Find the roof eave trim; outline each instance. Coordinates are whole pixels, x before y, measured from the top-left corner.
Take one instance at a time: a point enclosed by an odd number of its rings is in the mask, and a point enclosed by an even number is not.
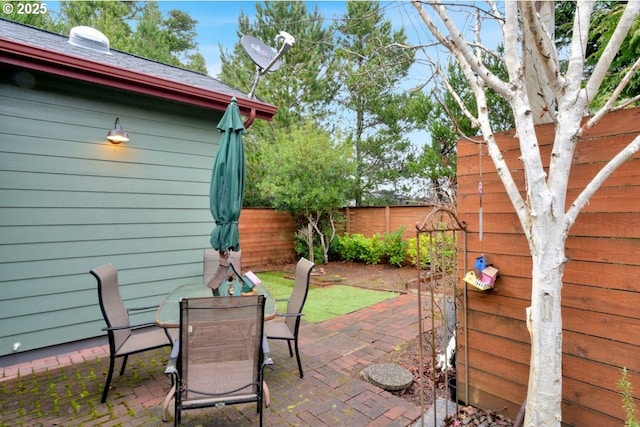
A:
[[[26,45],[10,40],[0,38],[0,62],[38,71],[129,91],[220,111],[225,111],[233,95],[205,89],[137,72],[114,67],[87,59]],[[254,114],[257,119],[271,120],[277,111],[277,107],[253,99],[236,96],[237,102],[242,114],[249,116]]]

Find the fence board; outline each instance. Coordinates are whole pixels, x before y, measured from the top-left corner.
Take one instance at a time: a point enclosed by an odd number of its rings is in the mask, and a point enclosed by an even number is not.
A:
[[[567,390],[574,387],[574,393],[581,393],[580,397],[584,399],[567,400],[563,400],[562,404],[563,420],[563,425],[580,426],[624,426],[622,420],[624,416],[622,413],[620,398],[617,402],[613,399],[600,393],[592,387],[569,380],[563,383],[563,394]],[[610,410],[618,409],[617,416],[608,416],[595,408],[603,406]],[[579,404],[585,401],[584,396],[587,401],[597,400],[593,407],[586,405]],[[583,394],[588,392],[588,395]]]

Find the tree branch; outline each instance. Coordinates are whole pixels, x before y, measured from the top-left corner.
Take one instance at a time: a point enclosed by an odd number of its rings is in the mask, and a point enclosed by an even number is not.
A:
[[[476,97],[478,109],[478,120],[487,145],[489,154],[504,185],[506,191],[515,208],[526,235],[530,239],[530,230],[525,226],[529,214],[529,210],[516,185],[512,175],[496,142],[490,123],[484,83],[492,88],[511,103],[514,101],[517,88],[523,86],[520,63],[518,59],[517,32],[517,8],[514,2],[506,2],[505,6],[507,11],[503,28],[505,39],[509,38],[510,42],[506,45],[507,50],[506,61],[510,79],[509,83],[504,82],[488,71],[474,53],[471,47],[461,34],[448,16],[447,12],[440,2],[434,0],[429,2],[445,25],[450,37],[446,37],[437,27],[431,18],[424,10],[420,1],[414,0],[411,2],[418,12],[421,18],[431,32],[456,58]],[[511,15],[515,19],[509,19]]]
[[[573,202],[566,215],[565,230],[566,234],[575,221],[578,215],[593,195],[601,186],[606,179],[620,166],[640,149],[640,134],[602,168]]]
[[[501,14],[495,1],[491,0],[486,0],[489,5],[495,18],[500,24],[501,28],[503,27],[504,23],[504,19]]]
[[[636,102],[640,101],[640,94],[636,96],[627,100],[621,104],[612,109],[612,111],[615,111],[626,108],[628,106],[635,103]]]
[[[503,31],[503,35],[505,42],[505,65],[511,82],[519,81],[523,71],[522,68],[518,53],[518,34],[519,32],[517,26],[518,19],[517,12],[517,4],[514,2],[505,2],[505,23],[502,27]]]
[[[462,36],[462,35],[448,15],[445,7],[438,0],[434,0],[427,2],[432,6],[447,30],[449,36],[448,37],[439,30],[431,18],[426,12],[422,6],[421,0],[413,0],[412,4],[419,14],[421,18],[438,41],[444,46],[455,56],[462,68],[468,67],[498,93],[508,99],[513,94],[506,83],[502,81],[488,70],[481,62],[474,53],[470,45]]]
[[[556,129],[556,137],[553,144],[549,167],[548,180],[549,186],[555,194],[554,207],[556,211],[556,217],[565,211],[567,185],[575,148],[581,134],[580,122],[589,102],[581,91],[585,62],[586,48],[588,40],[589,22],[591,12],[593,8],[593,2],[579,0],[576,6],[576,11],[573,23],[573,33],[571,41],[570,56],[564,84],[558,95],[558,110],[563,114],[558,119],[559,123]],[[562,137],[558,134],[562,132]]]
[[[640,94],[618,107],[614,107],[621,93],[631,80],[633,76],[640,68],[640,57],[636,61],[621,80],[603,107],[595,114],[583,125],[582,130],[583,132],[591,128],[597,124],[606,113],[622,108],[627,105],[640,98]]]
[[[434,47],[439,45],[439,43],[433,43],[414,45],[403,44],[398,42],[393,42],[383,47],[386,49],[394,47],[398,47],[404,49],[413,50],[417,50],[432,47]]]
[[[467,74],[468,68],[462,68],[465,73],[476,98],[478,113],[478,119],[481,130],[486,139],[486,143],[489,155],[493,162],[497,172],[514,207],[517,215],[523,227],[527,239],[531,239],[530,230],[524,226],[529,215],[530,211],[520,193],[498,145],[495,139],[489,115],[489,111],[485,89],[484,85],[485,81],[481,78],[475,78],[471,73]]]
[[[634,21],[640,13],[640,1],[632,1],[627,3],[621,19],[616,27],[612,36],[597,63],[584,89],[584,92],[588,99],[588,104],[594,98],[600,87],[613,61],[629,31]],[[578,5],[578,10],[580,10],[581,1]],[[585,47],[586,45],[586,36],[585,38]]]
[[[476,140],[471,137],[466,135],[462,130],[461,126],[459,125],[458,120],[455,114],[451,113],[445,103],[435,94],[434,95],[437,101],[445,113],[449,118],[455,127],[457,134],[462,138],[471,142],[475,144],[479,144],[484,142],[484,140]],[[464,108],[463,111],[465,114],[469,111]],[[477,120],[474,116],[472,120]]]
[[[480,49],[485,53],[491,56],[497,60],[503,63],[504,63],[504,57],[497,52],[493,50],[489,49],[485,46],[481,44],[475,43],[469,43],[469,45],[477,50]]]
[[[477,117],[472,114],[468,109],[459,95],[451,85],[447,78],[442,72],[439,66],[436,65],[436,73],[440,78],[447,90],[454,99],[458,105],[462,112],[471,122],[474,128],[479,128],[480,124]]]
[[[589,19],[594,5],[590,2],[579,1],[577,5],[572,29],[573,35],[571,40],[569,60],[566,75],[567,80],[566,83],[571,89],[568,95],[564,97],[567,103],[573,103],[581,83],[585,60],[586,50],[588,41]],[[566,98],[571,97],[571,99]]]

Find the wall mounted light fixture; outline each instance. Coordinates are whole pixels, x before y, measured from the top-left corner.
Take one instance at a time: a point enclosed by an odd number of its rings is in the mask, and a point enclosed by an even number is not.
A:
[[[114,144],[118,144],[122,142],[128,142],[130,139],[128,134],[123,129],[119,122],[119,118],[116,118],[114,128],[107,133],[107,138],[110,142]]]

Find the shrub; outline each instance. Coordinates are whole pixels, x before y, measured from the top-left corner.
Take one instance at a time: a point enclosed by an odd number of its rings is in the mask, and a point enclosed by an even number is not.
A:
[[[408,243],[402,239],[405,228],[403,225],[400,229],[394,232],[385,234],[383,242],[383,253],[388,259],[389,264],[399,267],[403,265],[407,253]]]
[[[438,255],[434,261],[434,267],[436,271],[443,272],[451,272],[455,269],[456,263],[456,249],[455,242],[451,234],[439,232],[435,234],[435,238],[432,238],[433,234],[424,233],[420,235],[420,268],[427,268],[431,263],[431,256],[432,252]],[[410,261],[415,267],[417,264],[417,251],[416,238],[408,239],[408,244],[407,253]]]
[[[380,260],[383,254],[383,245],[378,233],[371,238],[367,238],[361,234],[347,234],[339,238],[340,255],[345,261],[362,262],[369,264],[377,264]]]
[[[430,234],[420,234],[420,268],[425,268],[429,265],[431,252],[430,245]],[[407,241],[407,254],[412,265],[417,266],[418,261],[417,250],[417,238],[412,238]]]
[[[402,238],[404,227],[392,233],[387,233],[383,236],[377,233],[369,239],[361,234],[347,234],[339,238],[339,243],[338,248],[342,259],[346,261],[359,262],[363,262],[367,264],[376,264],[384,260],[395,266],[400,266],[404,263],[408,244]]]

